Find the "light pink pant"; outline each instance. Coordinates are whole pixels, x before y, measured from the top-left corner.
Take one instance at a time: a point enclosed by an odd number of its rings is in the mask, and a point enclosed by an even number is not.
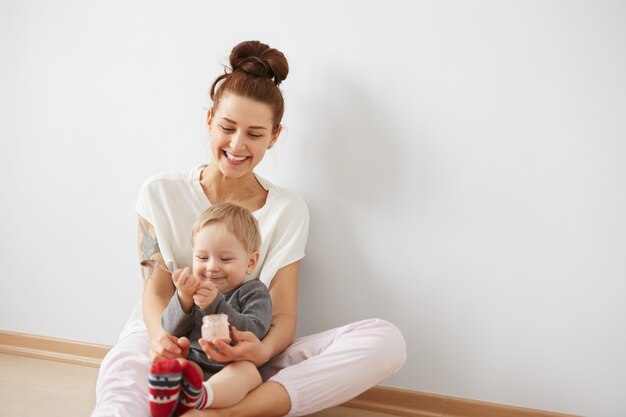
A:
[[[346,402],[375,385],[400,369],[406,359],[406,345],[403,337],[396,327],[384,320],[372,319],[358,322],[317,334],[297,339],[291,346],[260,369],[263,378],[278,382],[283,385],[289,394],[292,404],[289,416],[305,415]],[[147,385],[150,362],[147,352],[149,341],[141,315],[140,304],[132,313],[117,343],[106,356],[100,368],[96,389],[96,404],[91,417],[132,417],[149,416],[147,396],[148,389]]]

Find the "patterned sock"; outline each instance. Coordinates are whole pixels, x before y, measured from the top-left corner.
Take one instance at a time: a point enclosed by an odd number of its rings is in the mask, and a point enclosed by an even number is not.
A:
[[[209,407],[212,401],[212,391],[209,386],[208,390],[203,384],[203,374],[191,362],[187,361],[182,364],[182,376],[180,398],[176,410],[176,415],[181,415],[191,409],[203,409]]]
[[[152,417],[171,417],[173,414],[178,402],[181,383],[181,364],[175,359],[170,360],[163,360],[152,363],[149,378],[149,398],[150,412]]]

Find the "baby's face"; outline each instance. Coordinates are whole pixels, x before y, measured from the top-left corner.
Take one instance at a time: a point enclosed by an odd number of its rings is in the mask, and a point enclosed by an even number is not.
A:
[[[202,281],[208,280],[213,284],[223,293],[229,292],[242,284],[247,273],[251,273],[255,265],[255,258],[247,252],[242,243],[221,223],[211,223],[203,228],[196,234],[193,251],[193,275]]]

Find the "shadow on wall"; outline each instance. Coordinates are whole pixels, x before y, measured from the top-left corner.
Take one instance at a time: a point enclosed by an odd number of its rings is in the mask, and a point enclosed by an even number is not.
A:
[[[325,91],[317,89],[306,104],[307,123],[311,123],[303,129],[310,136],[303,139],[306,144],[305,169],[314,175],[306,176],[312,183],[306,185],[314,197],[306,198],[311,214],[311,223],[306,257],[303,261],[299,303],[301,312],[299,320],[299,333],[305,334],[322,330],[349,322],[372,317],[380,317],[394,321],[394,300],[390,298],[385,281],[370,258],[375,249],[370,246],[370,239],[377,239],[377,222],[383,215],[388,221],[392,221],[401,191],[396,189],[399,177],[403,176],[403,168],[391,121],[384,119],[386,104],[367,94],[367,90],[348,80],[328,75],[319,79],[329,80]]]

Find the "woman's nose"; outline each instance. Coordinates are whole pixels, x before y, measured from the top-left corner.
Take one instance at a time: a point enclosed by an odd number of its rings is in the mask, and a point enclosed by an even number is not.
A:
[[[244,141],[243,134],[241,131],[236,131],[231,137],[230,146],[233,151],[235,151],[243,149],[244,145]]]

